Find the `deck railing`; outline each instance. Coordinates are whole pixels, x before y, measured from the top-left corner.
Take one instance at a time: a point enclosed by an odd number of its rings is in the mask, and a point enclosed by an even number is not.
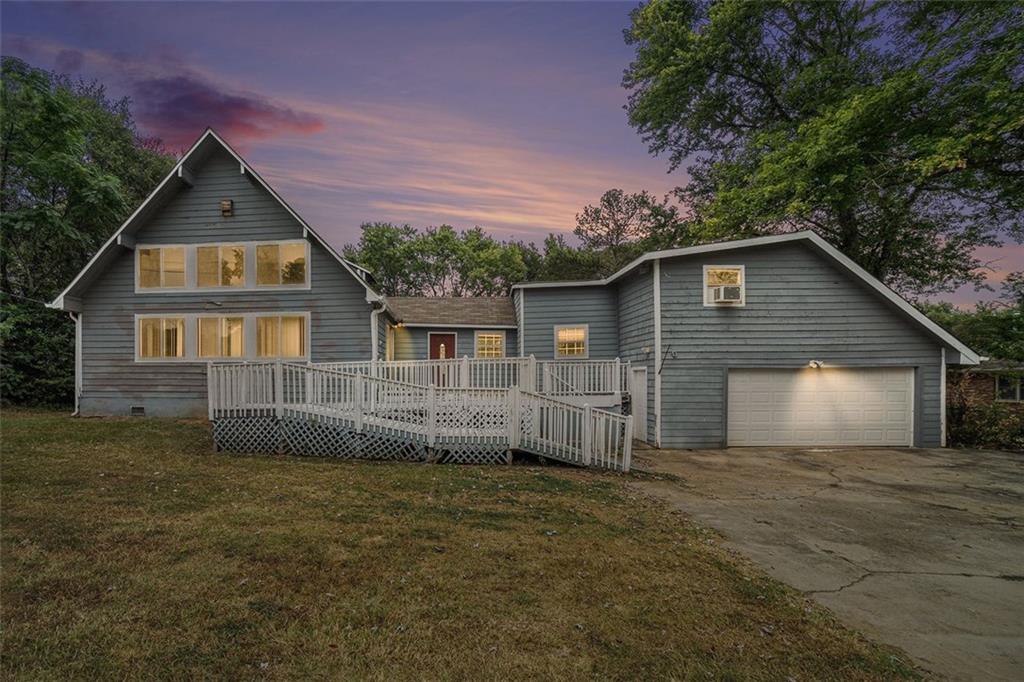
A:
[[[211,420],[269,416],[327,419],[358,431],[386,432],[433,446],[442,444],[485,443],[531,452],[580,465],[628,471],[630,466],[633,418],[567,402],[519,388],[482,388],[417,384],[374,376],[362,366],[341,370],[318,365],[278,362],[274,363],[208,364],[209,416]]]
[[[523,390],[553,395],[572,396],[627,393],[630,363],[617,360],[536,360],[534,356],[493,359],[467,358],[443,360],[375,361],[316,363],[315,366],[338,371],[356,373],[424,386],[475,388],[510,388],[515,385]]]

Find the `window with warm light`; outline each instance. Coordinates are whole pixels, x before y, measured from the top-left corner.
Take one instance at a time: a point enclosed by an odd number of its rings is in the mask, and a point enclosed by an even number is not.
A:
[[[244,356],[244,317],[200,317],[198,321],[198,356],[204,358],[240,358]]]
[[[475,338],[475,354],[477,358],[503,358],[505,355],[505,332],[477,332]]]
[[[745,266],[711,266],[705,265],[703,269],[704,287],[704,306],[743,306],[745,302]]]
[[[263,358],[304,358],[307,354],[306,318],[302,316],[261,316],[256,318],[256,346],[257,356]]]
[[[143,317],[138,319],[138,354],[141,359],[181,358],[185,357],[185,323],[184,318]]]
[[[149,247],[137,249],[137,262],[138,264],[137,277],[138,289],[182,288],[186,287],[185,274],[185,247]]]
[[[307,248],[308,242],[261,244],[256,246],[256,269],[258,286],[288,286],[305,285],[307,281]]]
[[[213,245],[209,246],[200,246],[196,249],[197,283],[199,288],[212,287],[240,287],[245,285],[245,247],[241,245]]]
[[[560,358],[586,358],[588,354],[588,327],[584,326],[560,327],[555,327],[555,357]]]

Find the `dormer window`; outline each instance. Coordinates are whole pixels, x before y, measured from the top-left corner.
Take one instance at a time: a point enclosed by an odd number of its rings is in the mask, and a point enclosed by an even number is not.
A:
[[[745,275],[744,266],[717,266],[705,265],[703,269],[704,287],[704,306],[739,307],[745,305]]]

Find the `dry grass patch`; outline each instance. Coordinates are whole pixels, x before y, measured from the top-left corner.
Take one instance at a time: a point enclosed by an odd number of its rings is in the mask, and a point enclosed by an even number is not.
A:
[[[712,536],[653,502],[632,497],[619,477],[551,467],[473,467],[369,463],[213,454],[206,424],[152,419],[73,419],[53,413],[5,410],[2,421],[2,675],[11,678],[343,677],[384,679],[643,678],[883,679],[915,674],[895,654],[838,625],[810,601],[748,568],[717,547]]]

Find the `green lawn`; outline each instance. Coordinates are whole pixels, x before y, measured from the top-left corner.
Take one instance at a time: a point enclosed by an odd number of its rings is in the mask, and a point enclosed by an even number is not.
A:
[[[380,464],[280,457],[215,454],[205,423],[150,419],[73,419],[54,412],[4,410],[2,417],[2,658],[0,672],[4,678],[369,678],[373,679],[646,678],[880,679],[915,675],[898,653],[867,642],[800,595],[758,573],[719,548],[713,535],[651,501],[636,498],[617,476],[552,467]]]

